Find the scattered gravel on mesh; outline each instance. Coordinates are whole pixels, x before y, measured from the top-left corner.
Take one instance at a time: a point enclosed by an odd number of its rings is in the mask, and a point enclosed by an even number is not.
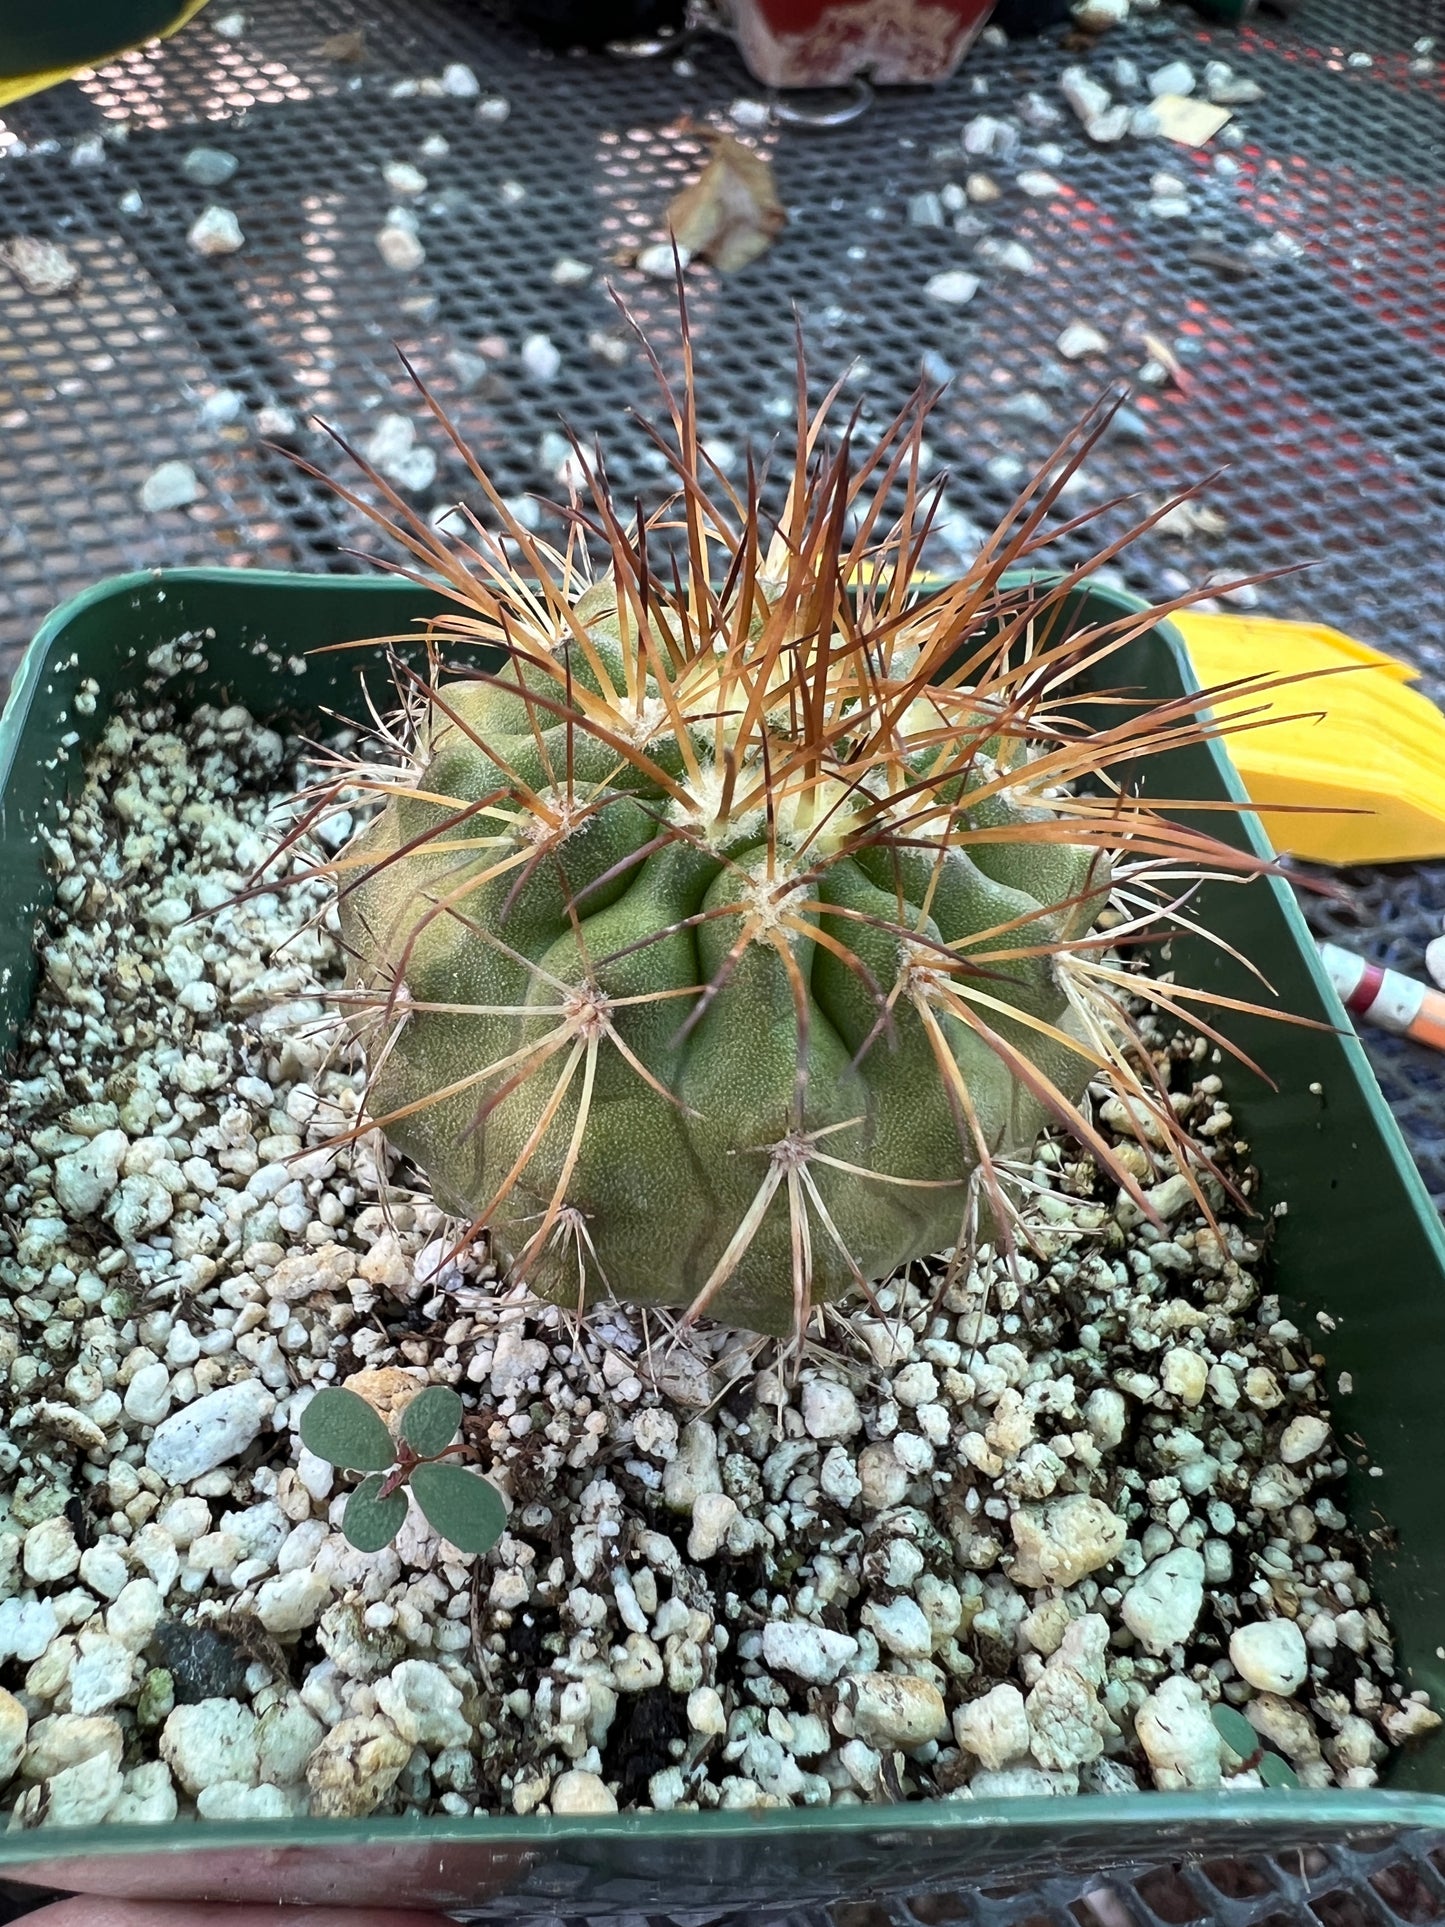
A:
[[[296,747],[234,707],[179,728],[157,707],[108,724],[82,794],[50,841],[59,901],[41,945],[43,976],[0,1133],[4,1513],[0,1541],[0,1776],[11,1826],[390,1812],[569,1813],[1259,1784],[1224,1747],[1207,1709],[1222,1696],[1309,1785],[1370,1785],[1389,1746],[1437,1723],[1395,1680],[1391,1646],[1337,1496],[1346,1461],[1331,1431],[1317,1342],[1260,1282],[1263,1220],[1238,1221],[1218,1190],[1219,1234],[1117,1098],[1097,1110],[1167,1226],[1163,1235],[1071,1148],[1045,1144],[1028,1174],[1034,1256],[1008,1264],[986,1251],[971,1273],[919,1265],[810,1351],[794,1382],[768,1345],[713,1327],[672,1343],[665,1322],[604,1305],[584,1323],[496,1288],[482,1248],[450,1263],[449,1227],[372,1133],[337,1143],[358,1118],[362,1078],[316,992],[341,976],[325,885],[233,897],[265,857],[303,770]],[[298,1446],[297,1421],[313,1386],[348,1381],[382,1411],[426,1381],[458,1388],[468,1437],[510,1505],[509,1531],[482,1561],[456,1554],[414,1514],[392,1549],[358,1554],[337,1530],[347,1482]],[[1201,1039],[1154,1038],[1178,1108],[1246,1193],[1256,1187]],[[163,673],[190,660],[181,644],[152,660]]]

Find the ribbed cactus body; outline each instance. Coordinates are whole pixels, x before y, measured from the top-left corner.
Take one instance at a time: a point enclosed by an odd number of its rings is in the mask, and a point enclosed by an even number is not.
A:
[[[652,715],[646,754],[692,796],[681,800],[596,731],[568,724],[556,677],[526,665],[512,684],[444,679],[430,703],[407,793],[394,795],[345,854],[341,920],[358,979],[379,1000],[370,1022],[371,1110],[459,1218],[486,1219],[496,1247],[544,1294],[568,1303],[607,1290],[635,1304],[685,1307],[720,1274],[706,1312],[748,1329],[780,1333],[797,1326],[800,1277],[818,1302],[958,1240],[982,1143],[995,1156],[1029,1151],[1049,1113],[1011,1053],[1074,1101],[1091,1066],[1067,1041],[1074,1019],[1054,958],[1045,951],[1000,959],[996,953],[1069,940],[1089,929],[1106,895],[1107,864],[1098,849],[1024,833],[1051,816],[983,780],[992,762],[1022,757],[991,740],[946,795],[936,828],[898,837],[863,833],[877,818],[874,792],[839,789],[718,822],[718,726],[705,720],[688,725],[702,781],[691,775],[650,680],[637,692],[627,713]],[[620,688],[627,676],[614,596],[604,585],[577,605],[598,654]],[[979,1026],[959,1021],[942,997],[930,1014],[929,970],[954,992],[972,986]],[[560,643],[578,700],[600,683],[576,641]],[[761,763],[754,747],[737,794],[755,785]],[[738,948],[750,906],[764,923]],[[947,1076],[939,1039],[961,1076]]]

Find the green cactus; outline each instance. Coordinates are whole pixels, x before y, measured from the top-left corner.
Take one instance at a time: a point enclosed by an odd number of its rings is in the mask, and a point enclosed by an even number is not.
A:
[[[1068,470],[1038,484],[963,580],[929,591],[909,579],[930,510],[919,480],[922,405],[855,464],[804,416],[786,505],[768,541],[753,485],[740,497],[699,454],[690,364],[672,412],[679,494],[667,511],[625,528],[599,473],[586,510],[607,541],[611,565],[594,581],[576,540],[560,552],[527,535],[475,467],[509,542],[477,534],[459,553],[410,522],[404,538],[442,577],[464,613],[436,625],[431,680],[416,685],[410,767],[365,782],[385,803],[334,866],[371,1078],[367,1109],[455,1213],[539,1293],[573,1305],[600,1291],[769,1333],[800,1333],[812,1308],[1007,1216],[1006,1160],[1028,1154],[1044,1124],[1064,1120],[1103,1154],[1079,1104],[1089,1078],[1103,1075],[1172,1124],[1167,1105],[1146,1092],[1118,1040],[1116,976],[1090,936],[1116,875],[1127,873],[1135,906],[1177,856],[1239,870],[1250,861],[1160,819],[1133,794],[1073,791],[1148,740],[1149,717],[1083,738],[1049,708],[1069,667],[1146,621],[1068,637],[1058,619],[1064,588],[1004,588]],[[665,523],[686,531],[686,568],[655,565]],[[469,645],[471,657],[441,665],[447,643]],[[1096,420],[1070,451],[1075,464],[1101,427]],[[903,512],[890,529],[881,512],[892,491]],[[1192,727],[1176,709],[1157,728]]]

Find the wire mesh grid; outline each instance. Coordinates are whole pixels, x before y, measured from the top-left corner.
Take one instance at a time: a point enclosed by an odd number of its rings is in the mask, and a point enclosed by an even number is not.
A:
[[[610,1927],[1187,1927],[1195,1921],[1218,1927],[1428,1927],[1445,1915],[1445,1844],[1435,1835],[1411,1834],[1322,1847],[1304,1844],[1288,1851],[1237,1858],[1122,1865],[1090,1877],[1063,1871],[949,1892],[930,1892],[899,1900],[864,1898],[833,1906],[777,1914],[732,1912],[705,1914],[626,1913],[609,1917]],[[487,1907],[464,1911],[458,1918],[479,1923],[505,1918],[512,1901],[500,1900]],[[529,1927],[583,1927],[565,1915],[528,1914]]]
[[[1433,1836],[1416,1835],[1328,1849],[1309,1846],[1276,1855],[1164,1865],[1135,1865],[1111,1870],[1085,1885],[1066,1876],[1023,1886],[927,1896],[883,1908],[862,1904],[831,1909],[832,1927],[974,1927],[1185,1927],[1192,1921],[1217,1923],[1217,1927],[1291,1927],[1302,1921],[1315,1927],[1425,1927],[1445,1913],[1445,1851]]]

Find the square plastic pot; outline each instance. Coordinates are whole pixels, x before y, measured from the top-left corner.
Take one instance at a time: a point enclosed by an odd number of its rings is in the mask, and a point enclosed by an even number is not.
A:
[[[0,1878],[97,1894],[484,1907],[498,1916],[805,1907],[843,1898],[938,1891],[1005,1873],[1010,1880],[1196,1851],[1220,1855],[1445,1824],[1445,1734],[1393,1763],[1385,1789],[918,1802],[901,1806],[578,1818],[370,1819],[351,1822],[199,1823],[0,1835]],[[1327,1022],[1330,1032],[1246,1019],[1226,1024],[1273,1082],[1223,1064],[1228,1103],[1264,1174],[1265,1208],[1278,1207],[1272,1283],[1327,1356],[1337,1429],[1358,1456],[1346,1503],[1373,1550],[1373,1582],[1393,1621],[1406,1680],[1444,1704],[1445,1515],[1440,1498],[1445,1440],[1445,1236],[1285,885],[1270,880],[1210,887],[1194,913],[1261,968],[1282,1008]],[[82,782],[84,757],[122,693],[147,688],[178,707],[244,702],[261,718],[325,734],[329,711],[361,716],[361,676],[383,690],[379,650],[310,654],[325,645],[405,632],[443,604],[421,587],[395,580],[198,571],[126,576],[103,583],[53,613],[29,649],[0,727],[0,996],[9,1044],[26,1018],[35,982],[34,945],[53,897],[42,833]],[[1178,632],[1161,621],[1107,666],[1107,683],[1163,698],[1195,686]],[[1244,795],[1222,749],[1204,744],[1148,763],[1147,780],[1159,796],[1240,803]],[[1222,948],[1177,941],[1171,962],[1181,980],[1247,999],[1270,995]],[[1099,590],[1076,595],[1069,621],[1099,620],[1139,607],[1129,597]],[[1265,847],[1253,817],[1213,813],[1199,820],[1245,845]],[[78,714],[73,700],[84,678],[100,687],[92,714]],[[192,667],[166,673],[188,651]]]
[[[726,10],[748,68],[766,86],[785,89],[834,88],[864,76],[879,84],[918,84],[942,81],[953,72],[991,15],[996,0],[727,0]]]

